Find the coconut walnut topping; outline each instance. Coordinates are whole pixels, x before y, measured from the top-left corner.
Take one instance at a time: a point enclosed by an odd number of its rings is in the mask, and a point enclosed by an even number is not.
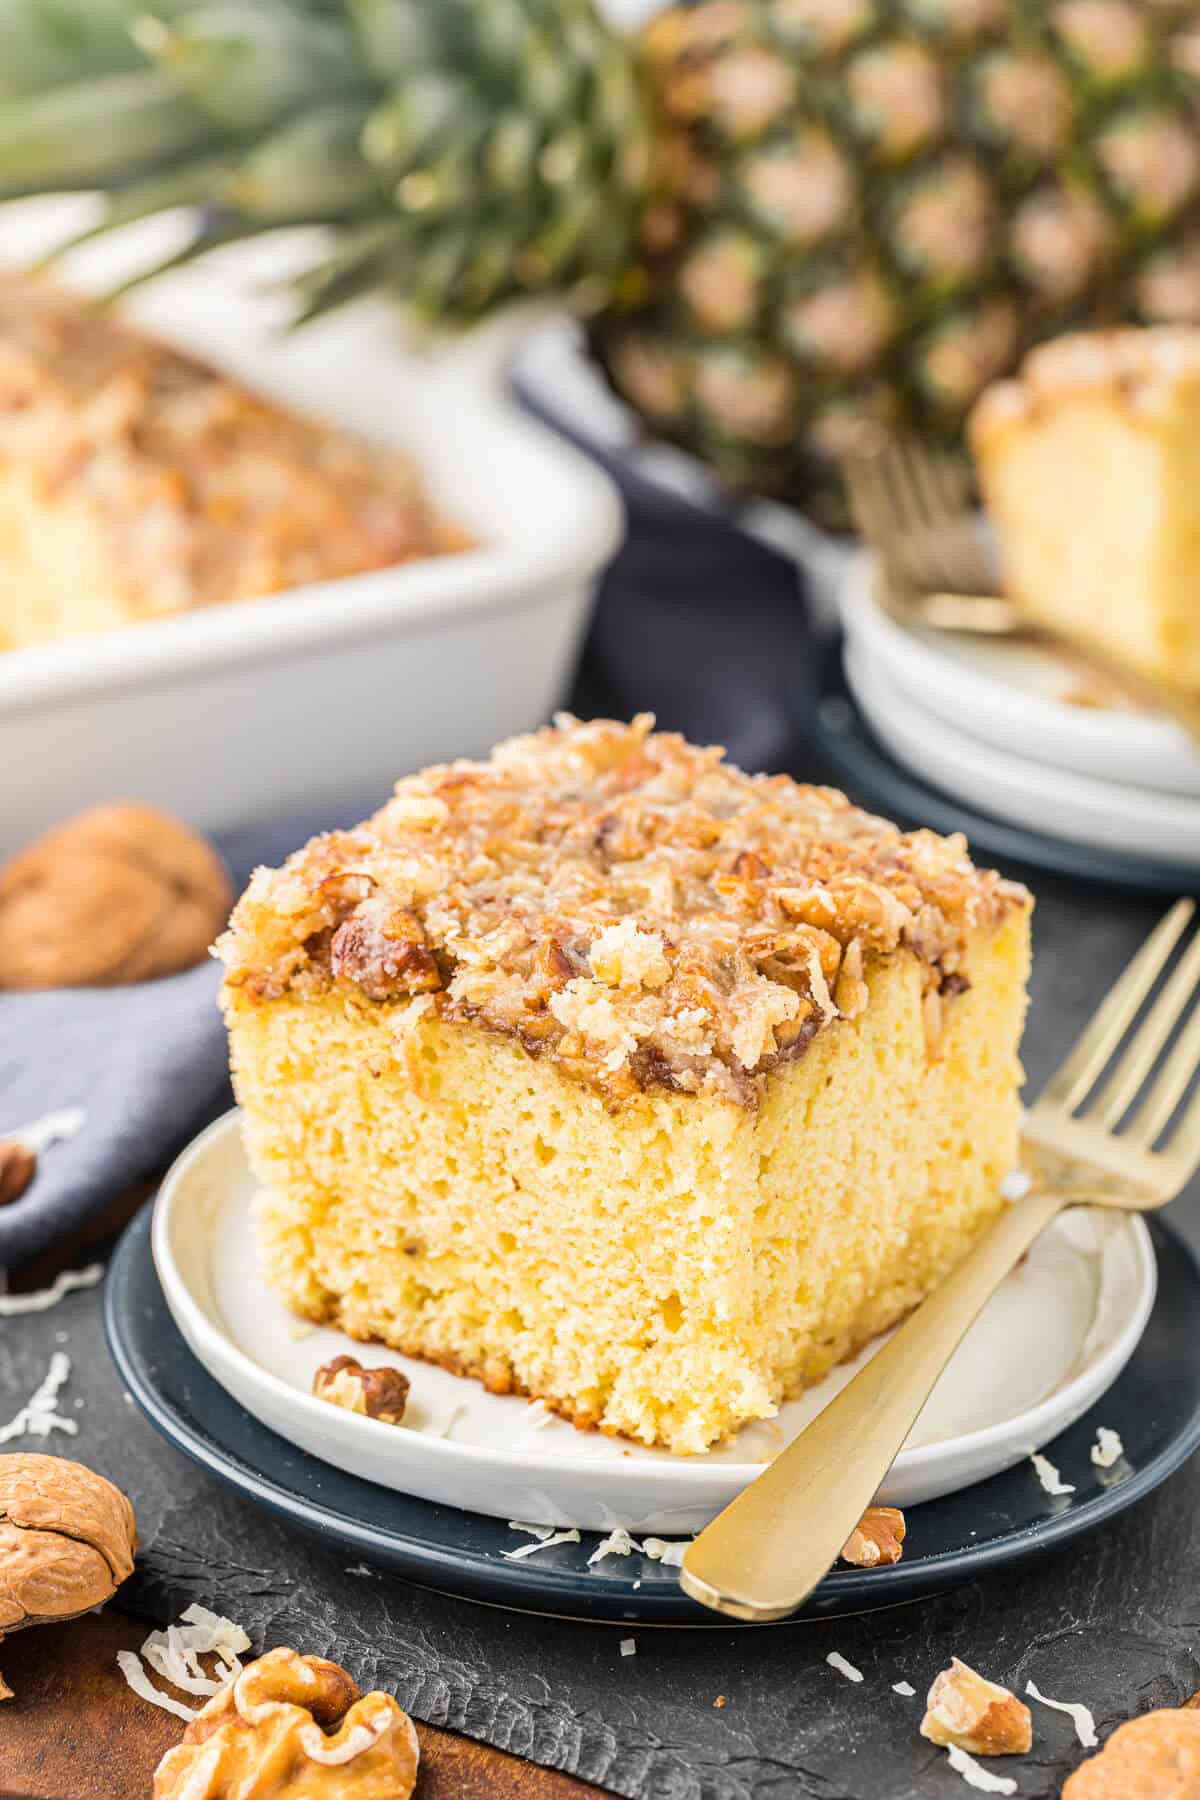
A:
[[[954,1746],[973,1755],[989,1756],[1027,1753],[1032,1745],[1032,1721],[1029,1708],[1009,1690],[984,1678],[955,1656],[949,1668],[939,1673],[929,1691],[926,1712],[920,1727],[921,1735],[941,1747]]]
[[[267,1003],[288,991],[314,992],[330,986],[373,1003],[431,997],[435,1014],[513,1036],[532,1055],[552,1055],[566,1074],[599,1087],[612,1102],[652,1087],[720,1095],[753,1107],[770,1068],[802,1052],[818,1030],[867,1006],[872,961],[900,953],[914,955],[922,968],[931,1054],[947,1007],[969,983],[961,968],[967,937],[1030,902],[1025,891],[971,865],[963,838],[900,830],[855,808],[836,790],[741,773],[715,748],[696,748],[674,734],[656,734],[645,714],[629,725],[561,717],[554,727],[501,744],[487,761],[438,766],[400,781],[389,804],[359,828],[316,838],[279,869],[256,872],[220,945],[228,996]]]
[[[248,1666],[188,1723],[182,1742],[163,1757],[154,1776],[154,1800],[408,1800],[415,1784],[420,1749],[412,1723],[393,1698],[379,1691],[362,1696],[348,1673],[330,1661],[278,1647]]]
[[[316,1397],[349,1411],[389,1424],[398,1425],[403,1418],[410,1386],[408,1379],[399,1370],[386,1366],[367,1369],[349,1355],[339,1355],[319,1367],[314,1375],[312,1390]]]

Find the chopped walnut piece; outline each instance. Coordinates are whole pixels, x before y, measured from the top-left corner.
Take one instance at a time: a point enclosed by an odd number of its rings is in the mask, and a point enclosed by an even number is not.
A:
[[[903,1555],[902,1546],[906,1531],[906,1522],[902,1510],[888,1507],[870,1507],[862,1517],[842,1549],[841,1559],[857,1568],[896,1564]]]
[[[1156,1710],[1123,1724],[1112,1733],[1101,1752],[1083,1762],[1067,1780],[1062,1791],[1062,1800],[1165,1800],[1193,1800],[1200,1791],[1200,1710]]]
[[[314,1800],[409,1800],[416,1778],[420,1750],[412,1723],[392,1697],[378,1691],[362,1696],[350,1676],[334,1662],[278,1647],[252,1663],[187,1725],[182,1742],[164,1755],[154,1775],[154,1800]]]
[[[353,914],[335,931],[330,949],[332,975],[356,982],[370,999],[379,1000],[438,989],[442,981],[422,927],[414,912],[381,899],[369,899],[360,903]]]
[[[0,1206],[8,1205],[22,1196],[31,1183],[36,1172],[37,1160],[33,1151],[17,1140],[0,1140]]]
[[[398,1425],[403,1418],[410,1386],[408,1379],[399,1370],[386,1366],[368,1369],[348,1355],[339,1355],[321,1366],[314,1375],[312,1391],[316,1397],[347,1410],[389,1424]]]
[[[972,1754],[987,1756],[1026,1753],[1032,1746],[1032,1722],[1029,1708],[1009,1690],[985,1679],[955,1656],[949,1668],[939,1673],[929,1691],[926,1712],[920,1727],[922,1735],[941,1747],[953,1745]]]

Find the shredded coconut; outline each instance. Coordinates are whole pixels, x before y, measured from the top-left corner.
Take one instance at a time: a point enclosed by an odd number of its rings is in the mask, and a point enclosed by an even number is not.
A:
[[[1001,1183],[1000,1190],[1002,1197],[1010,1203],[1014,1203],[1025,1197],[1032,1189],[1032,1177],[1022,1169],[1014,1169],[1007,1174]]]
[[[537,1430],[543,1429],[553,1421],[554,1415],[543,1400],[533,1400],[526,1409],[525,1421],[530,1428]]]
[[[1053,1496],[1069,1495],[1076,1491],[1074,1486],[1063,1481],[1057,1468],[1043,1455],[1034,1451],[1031,1455],[1031,1461],[1040,1482],[1047,1494]]]
[[[828,1653],[825,1659],[828,1665],[853,1683],[861,1683],[864,1679],[863,1672],[849,1662],[840,1652],[833,1651]]]
[[[196,1710],[160,1691],[150,1680],[138,1655],[134,1651],[122,1650],[117,1653],[118,1666],[127,1684],[135,1694],[154,1705],[188,1722],[197,1716]]]
[[[665,1540],[654,1536],[644,1539],[642,1547],[644,1554],[652,1560],[660,1562],[665,1566],[681,1567],[685,1551],[695,1539],[675,1540]]]
[[[78,1427],[74,1420],[59,1415],[55,1410],[58,1394],[70,1375],[71,1365],[69,1357],[62,1350],[56,1350],[51,1356],[45,1377],[26,1404],[9,1423],[0,1428],[0,1445],[24,1436],[47,1437],[55,1429],[70,1435],[77,1435]]]
[[[952,1768],[961,1775],[967,1784],[981,1791],[1011,1796],[1018,1791],[1016,1779],[995,1775],[985,1769],[966,1752],[956,1745],[950,1745],[947,1750],[947,1756]]]
[[[467,1411],[465,1403],[457,1403],[439,1420],[434,1418],[423,1430],[423,1435],[440,1438],[448,1438],[458,1420]]]
[[[375,1578],[379,1572],[363,1563],[345,1568],[344,1572],[351,1576],[363,1578]]]
[[[509,1560],[521,1560],[544,1549],[548,1549],[562,1543],[577,1543],[581,1541],[579,1531],[573,1528],[570,1530],[557,1532],[537,1542],[522,1546],[516,1549],[503,1552],[504,1557]]]
[[[509,1520],[508,1529],[534,1537],[543,1542],[550,1538],[555,1531],[555,1527],[551,1525],[534,1524],[513,1520]]]
[[[1054,1710],[1062,1712],[1071,1718],[1080,1744],[1085,1748],[1095,1748],[1099,1743],[1092,1711],[1082,1703],[1062,1702],[1043,1695],[1032,1680],[1027,1680],[1026,1693],[1040,1703]]]
[[[1092,1464],[1101,1469],[1111,1468],[1124,1454],[1123,1442],[1120,1436],[1114,1429],[1101,1425],[1097,1432],[1097,1440],[1090,1453]]]
[[[892,1691],[903,1697],[914,1697],[916,1690],[909,1682],[903,1680],[893,1684]]]
[[[49,1288],[15,1295],[0,1295],[0,1318],[27,1314],[47,1310],[57,1304],[70,1291],[93,1287],[103,1278],[104,1266],[96,1263],[78,1271],[63,1271]]]
[[[179,1622],[149,1634],[141,1646],[140,1654],[129,1651],[118,1652],[118,1666],[131,1689],[145,1700],[186,1720],[197,1716],[194,1710],[157,1688],[149,1679],[145,1664],[175,1688],[197,1697],[212,1698],[244,1672],[240,1657],[250,1646],[250,1640],[242,1626],[194,1602],[184,1611]],[[215,1655],[215,1677],[206,1674],[197,1659],[206,1654]]]
[[[60,1109],[44,1116],[23,1127],[0,1134],[10,1140],[21,1144],[38,1157],[55,1143],[70,1140],[83,1129],[87,1116],[84,1109],[76,1107]]]
[[[626,1556],[642,1548],[623,1528],[617,1527],[599,1543],[588,1559],[588,1567],[610,1556]]]
[[[632,1638],[625,1638],[620,1641],[620,1655],[623,1657],[633,1657],[636,1653],[636,1640]]]

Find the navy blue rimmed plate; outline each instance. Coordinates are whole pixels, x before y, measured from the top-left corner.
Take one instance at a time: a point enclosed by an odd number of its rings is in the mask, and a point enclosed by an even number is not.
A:
[[[322,1542],[434,1591],[507,1608],[592,1621],[744,1629],[684,1597],[674,1569],[633,1554],[586,1566],[593,1536],[513,1562],[502,1555],[522,1542],[501,1521],[396,1494],[312,1458],[255,1420],[207,1374],[183,1341],[168,1312],[150,1252],[150,1207],[129,1226],[112,1261],[105,1297],[105,1323],[111,1349],[124,1384],[159,1433],[222,1482]],[[861,1613],[920,1599],[1002,1567],[1046,1553],[1123,1512],[1173,1474],[1200,1444],[1200,1272],[1190,1250],[1161,1219],[1149,1220],[1158,1266],[1158,1294],[1145,1334],[1121,1376],[1092,1410],[1046,1449],[1076,1490],[1068,1499],[1047,1496],[1029,1463],[909,1512],[904,1560],[891,1568],[868,1570],[837,1569],[821,1583],[798,1618]],[[1089,1452],[1101,1424],[1120,1432],[1126,1456],[1108,1472],[1094,1468]]]

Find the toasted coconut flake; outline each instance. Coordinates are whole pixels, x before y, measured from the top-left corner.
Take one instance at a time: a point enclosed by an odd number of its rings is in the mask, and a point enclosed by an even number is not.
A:
[[[502,1553],[507,1560],[522,1560],[541,1551],[566,1543],[577,1543],[582,1540],[578,1529],[573,1529],[557,1532],[536,1542]]]
[[[588,1559],[588,1567],[610,1556],[626,1556],[635,1551],[639,1551],[641,1547],[624,1528],[617,1527],[599,1543]]]
[[[51,1355],[46,1375],[27,1403],[7,1424],[0,1428],[0,1445],[25,1436],[48,1437],[53,1430],[76,1436],[78,1430],[77,1422],[56,1413],[55,1406],[59,1392],[70,1375],[71,1361],[64,1351],[57,1350]]]
[[[61,1273],[49,1288],[26,1293],[0,1296],[0,1318],[18,1316],[47,1310],[57,1304],[71,1291],[93,1287],[102,1279],[105,1271],[103,1264],[93,1264],[81,1270],[68,1270]]]
[[[952,1745],[947,1748],[947,1756],[951,1767],[962,1776],[966,1783],[980,1791],[1010,1796],[1017,1793],[1018,1787],[1016,1780],[1010,1777],[996,1775],[985,1769],[968,1753],[957,1746]]]
[[[666,1566],[678,1567],[682,1565],[685,1552],[694,1539],[676,1540],[666,1540],[653,1536],[643,1539],[642,1550],[647,1557]]]
[[[1101,1425],[1097,1432],[1097,1440],[1091,1449],[1090,1455],[1092,1463],[1100,1469],[1108,1469],[1118,1462],[1124,1454],[1123,1442],[1120,1436],[1114,1429]]]
[[[825,1658],[828,1665],[852,1683],[861,1683],[865,1679],[862,1671],[848,1661],[840,1652],[832,1651]]]
[[[1030,1460],[1041,1484],[1048,1495],[1055,1496],[1067,1496],[1077,1491],[1074,1486],[1063,1481],[1058,1468],[1039,1452],[1033,1452]]]
[[[151,1681],[138,1655],[134,1651],[122,1650],[117,1653],[117,1662],[126,1683],[135,1694],[157,1707],[189,1722],[197,1716],[197,1711],[158,1689]]]
[[[1067,1715],[1073,1722],[1079,1742],[1085,1748],[1097,1747],[1099,1741],[1096,1731],[1093,1713],[1085,1704],[1076,1702],[1064,1702],[1052,1699],[1041,1693],[1031,1678],[1026,1684],[1026,1693],[1043,1705]]]

